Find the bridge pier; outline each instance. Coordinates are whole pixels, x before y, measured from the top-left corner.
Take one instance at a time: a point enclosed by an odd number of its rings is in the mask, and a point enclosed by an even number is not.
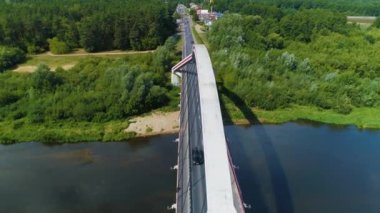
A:
[[[180,86],[180,76],[178,74],[174,73],[172,73],[171,76],[171,84],[175,86]]]

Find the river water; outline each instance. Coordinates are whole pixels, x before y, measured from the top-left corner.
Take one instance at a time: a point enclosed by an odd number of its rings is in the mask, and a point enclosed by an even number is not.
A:
[[[238,168],[237,173],[245,202],[253,206],[249,212],[320,213],[355,213],[359,212],[372,213],[380,213],[380,131],[365,131],[352,127],[338,127],[302,123],[287,123],[282,125],[226,126],[226,131],[233,160]],[[36,212],[40,213],[69,212],[167,212],[166,207],[174,202],[175,194],[176,173],[168,169],[176,163],[176,144],[172,143],[177,135],[168,135],[117,143],[86,143],[49,146],[38,143],[27,143],[4,146],[0,146],[0,212]]]

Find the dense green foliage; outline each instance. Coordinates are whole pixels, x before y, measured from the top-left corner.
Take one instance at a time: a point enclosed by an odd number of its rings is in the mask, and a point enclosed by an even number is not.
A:
[[[31,74],[8,72],[0,74],[0,119],[0,123],[9,122],[17,129],[27,126],[55,125],[54,123],[88,122],[101,123],[123,119],[169,105],[172,98],[177,92],[173,90],[169,83],[167,70],[176,58],[175,51],[176,40],[172,37],[167,40],[164,46],[158,48],[156,52],[152,54],[131,56],[117,59],[95,58],[89,58],[82,61],[73,68],[66,71],[59,67],[54,73],[45,65],[41,65]],[[51,133],[50,137],[58,137]],[[8,140],[13,135],[7,135]]]
[[[55,37],[51,39],[48,39],[49,47],[50,51],[55,54],[63,54],[68,53],[72,50],[71,49],[68,44],[64,42],[59,40],[59,39]]]
[[[223,82],[225,87],[237,94],[251,107],[258,107],[262,109],[270,110],[289,107],[293,105],[302,105],[315,106],[325,109],[332,109],[340,113],[348,114],[355,107],[380,107],[380,59],[376,56],[380,54],[380,33],[378,29],[363,30],[353,25],[348,25],[344,15],[329,10],[313,9],[287,13],[283,11],[280,19],[277,12],[260,16],[260,14],[253,11],[250,15],[230,14],[217,21],[212,27],[208,37],[212,51],[213,62],[219,78]],[[266,11],[273,7],[269,7]]]
[[[159,45],[163,44],[167,37],[173,34],[175,30],[174,20],[171,16],[174,9],[170,4],[164,4],[159,0],[94,0],[88,1],[66,0],[14,0],[10,1],[0,1],[0,44],[14,47],[18,47],[30,53],[38,53],[49,49],[49,42],[51,49],[57,53],[66,52],[73,48],[82,47],[87,51],[91,52],[114,49],[130,49],[139,50],[154,49]],[[48,41],[53,38],[56,39],[50,42]]]
[[[327,9],[352,15],[361,15],[380,16],[380,2],[377,0],[310,0],[253,0],[255,1],[247,0],[216,0],[215,3],[215,9],[220,11],[241,12],[245,14],[250,11],[254,11],[261,14],[266,13],[278,13],[277,8],[280,8],[285,11],[290,12],[303,9],[315,9],[319,8],[323,9]]]
[[[12,48],[1,46],[0,47],[0,73],[4,71],[4,70],[13,66],[19,63],[24,61],[26,57],[24,52],[21,50],[17,48]]]
[[[373,24],[372,25],[373,27],[380,28],[380,17],[377,17]]]

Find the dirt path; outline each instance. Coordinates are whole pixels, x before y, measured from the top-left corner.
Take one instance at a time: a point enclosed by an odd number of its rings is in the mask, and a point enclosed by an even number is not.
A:
[[[117,55],[125,55],[140,54],[153,53],[154,51],[155,50],[139,51],[122,51],[118,50],[112,51],[99,52],[93,53],[89,53],[82,50],[78,50],[78,51],[72,53],[66,54],[54,54],[49,51],[49,52],[41,54],[33,55],[34,57],[43,56],[62,57],[82,56],[98,56]]]
[[[37,68],[39,66],[33,65],[20,65],[22,66],[18,66],[17,68],[13,70],[14,72],[25,73],[30,73],[34,72]],[[66,64],[60,67],[64,68],[62,69],[68,70],[75,66],[75,64]],[[54,70],[58,67],[51,67],[52,70]]]
[[[154,52],[154,50],[140,51],[122,51],[118,50],[102,52],[92,53],[86,53],[83,49],[79,49],[69,54],[61,54],[57,55],[50,52],[34,55],[29,55],[30,59],[25,63],[20,65],[12,71],[16,72],[27,73],[33,72],[37,69],[38,64],[43,63],[49,66],[53,71],[58,67],[62,67],[63,69],[68,70],[75,66],[80,59],[89,56],[116,56],[120,55],[121,56],[152,53]]]
[[[174,133],[179,131],[179,111],[174,112],[156,112],[150,115],[141,117],[137,117],[131,120],[132,122],[127,129],[125,129],[126,132],[130,132],[132,131],[137,133],[137,136],[143,136],[156,135]]]

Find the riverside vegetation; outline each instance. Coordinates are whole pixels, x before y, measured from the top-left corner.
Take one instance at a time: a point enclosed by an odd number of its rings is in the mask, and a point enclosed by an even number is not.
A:
[[[40,65],[34,73],[24,73],[6,72],[0,75],[0,126],[1,132],[0,139],[1,143],[11,143],[21,141],[64,142],[89,141],[116,141],[128,139],[135,134],[123,131],[128,127],[127,118],[157,109],[166,110],[177,109],[178,99],[178,89],[172,88],[168,80],[168,75],[165,71],[169,69],[173,60],[177,57],[175,54],[176,40],[172,37],[167,40],[164,46],[160,47],[152,54],[129,56],[113,59],[90,57],[79,62],[76,66],[68,71],[58,67],[54,73],[45,65]]]
[[[314,9],[279,7],[284,4],[250,3],[242,1],[233,1],[225,5],[220,5],[216,2],[215,9],[222,6],[230,12],[213,24],[208,34],[208,41],[210,45],[214,67],[217,73],[218,80],[223,89],[220,90],[222,99],[226,104],[227,111],[235,120],[244,119],[244,114],[234,102],[233,97],[241,99],[241,103],[254,110],[259,119],[268,122],[281,122],[299,119],[307,119],[340,124],[355,124],[360,127],[371,128],[380,128],[380,58],[380,32],[377,22],[368,29],[361,29],[358,25],[347,24],[346,15],[335,10],[323,9]],[[278,0],[277,2],[290,2]],[[344,11],[341,7],[338,11]]]
[[[178,88],[171,88],[168,70],[179,57],[176,51],[177,37],[168,37],[175,32],[175,22],[171,15],[175,8],[173,3],[163,4],[157,0],[138,1],[138,7],[135,1],[114,0],[106,1],[95,0],[91,1],[57,0],[22,0],[18,1],[0,1],[0,143],[9,143],[31,141],[52,142],[57,143],[87,141],[120,141],[133,137],[134,133],[125,132],[129,118],[158,109],[162,111],[177,109],[178,101]],[[154,53],[150,53],[108,58],[102,57],[87,57],[82,59],[72,68],[68,70],[58,67],[53,71],[43,63],[32,73],[16,73],[7,70],[25,60],[26,53],[33,54],[49,50],[55,53],[66,53],[75,48],[82,48],[90,52],[115,49],[130,50],[138,50],[155,49]]]
[[[123,57],[116,59],[89,57],[68,71],[58,67],[53,73],[48,66],[40,65],[33,74],[10,72],[6,70],[24,60],[26,53],[36,53],[48,50],[58,53],[63,53],[79,47],[91,52],[113,49],[129,49],[142,50],[156,48],[174,31],[174,19],[169,15],[174,11],[173,0],[164,5],[155,0],[139,1],[139,8],[131,6],[135,1],[110,0],[106,2],[95,0],[90,3],[73,1],[20,0],[0,2],[0,73],[0,143],[27,141],[58,142],[94,141],[115,141],[128,139],[134,135],[124,131],[128,126],[128,118],[156,109],[169,110],[177,108],[178,91],[168,84],[168,72],[175,59],[175,39],[171,38],[152,54]],[[225,108],[235,121],[245,118],[246,109],[253,109],[259,119],[269,122],[282,122],[301,118],[340,124],[356,124],[362,127],[379,128],[380,83],[380,60],[375,56],[379,54],[380,36],[376,21],[374,27],[364,30],[355,25],[347,25],[345,15],[339,12],[325,9],[312,9],[284,7],[278,4],[252,3],[237,0],[228,2],[225,6],[229,13],[215,23],[209,33],[208,39],[220,88],[222,102],[226,103]],[[218,8],[224,1],[218,1],[214,7]],[[245,8],[240,11],[233,8]]]

